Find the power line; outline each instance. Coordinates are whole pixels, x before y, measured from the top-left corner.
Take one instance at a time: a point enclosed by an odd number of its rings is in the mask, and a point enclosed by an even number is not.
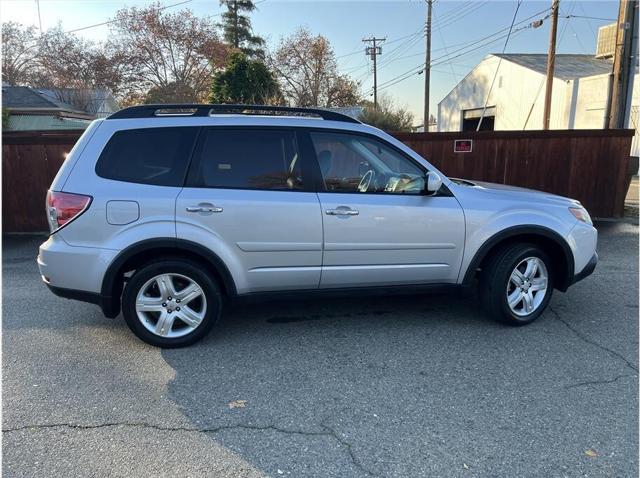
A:
[[[587,18],[587,24],[589,27],[592,33],[594,39],[597,39],[597,35],[595,31],[591,22]],[[586,12],[581,2],[578,5],[582,12],[586,15]]]
[[[350,56],[357,54],[361,54],[363,50],[361,48],[351,52],[341,55],[334,57],[338,59]],[[400,41],[413,36],[416,34],[414,33],[407,35],[396,39],[387,41],[386,44],[387,45]],[[420,32],[422,29],[421,27]]]
[[[97,27],[102,26],[113,23],[117,21],[117,19],[111,19],[111,20],[96,24],[67,31],[64,33],[73,33]],[[185,0],[175,4],[165,6],[159,9],[160,11],[192,2],[194,0]]]
[[[385,59],[381,62],[380,67],[385,66],[391,62],[400,55],[406,52],[425,36],[421,27],[412,37],[401,44],[389,52]]]
[[[477,126],[476,131],[480,131],[482,123],[488,104],[491,93],[495,83],[503,57],[501,54],[499,59],[498,64],[491,83],[479,121]],[[505,53],[517,15],[522,2],[522,0],[518,0],[518,1],[511,24],[509,28],[509,31],[502,50],[502,54]]]
[[[437,29],[446,54],[449,57],[449,53],[442,33],[442,29],[437,26],[436,27]],[[454,70],[453,65],[452,63],[449,63],[450,68],[453,76],[456,81],[456,84],[458,81],[457,76]],[[435,18],[435,14],[434,12],[434,16]]]
[[[422,74],[424,70],[424,63],[422,63],[387,81],[378,87],[379,91],[395,85],[417,74]],[[436,62],[432,60],[432,67],[447,63],[451,60],[468,54],[478,50],[496,42],[506,37],[507,35],[502,36],[459,54],[454,56],[446,57],[441,57],[443,61]],[[531,28],[529,25],[512,31],[511,36],[512,37],[525,30]]]
[[[434,62],[445,59],[453,59],[467,54],[477,50],[485,46],[496,42],[506,37],[506,34],[498,37],[488,42],[471,49],[464,53],[454,56],[450,56],[456,53],[463,51],[472,46],[489,39],[506,31],[510,28],[508,26],[493,33],[480,38],[468,42],[464,42],[452,45],[452,47],[463,46],[452,51],[448,51],[445,55],[432,60],[432,66],[434,66]],[[547,8],[528,17],[516,23],[514,26],[520,25],[536,17],[549,11],[551,8]],[[397,57],[392,61],[418,56],[423,56],[425,52],[422,52],[401,57]],[[516,33],[524,29],[532,27],[533,22],[528,25],[515,30]],[[444,49],[442,48],[432,51],[440,51]],[[543,20],[549,17],[547,14],[543,19]],[[441,61],[438,65],[445,61]]]
[[[616,21],[616,19],[608,18],[597,17],[578,15],[568,15],[562,18],[577,18],[588,19],[606,21]]]
[[[456,17],[450,19],[442,24],[437,25],[441,28],[445,28],[455,23],[461,19],[478,10],[490,2],[487,0],[485,1],[476,3],[465,12]]]
[[[79,28],[66,31],[63,33],[68,34],[75,33],[81,31],[106,25],[113,23],[117,21],[117,19],[112,19],[107,21]],[[178,6],[188,3],[192,2],[194,0],[184,0],[174,4],[164,6],[158,9],[161,11]],[[33,44],[37,43],[40,39],[32,40]],[[267,0],[262,0],[259,3],[266,1]],[[216,15],[220,15],[221,13]]]
[[[455,18],[458,14],[474,4],[474,1],[466,1],[466,2],[449,10],[448,10],[441,15],[440,16],[439,22],[444,22],[452,18]]]

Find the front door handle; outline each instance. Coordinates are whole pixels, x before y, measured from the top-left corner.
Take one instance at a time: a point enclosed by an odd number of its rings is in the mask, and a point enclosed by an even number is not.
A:
[[[187,212],[214,213],[219,213],[223,212],[223,207],[217,207],[211,204],[203,204],[205,203],[194,206],[187,206],[186,209]]]
[[[354,216],[359,214],[359,211],[344,207],[338,207],[340,208],[332,209],[328,209],[324,212],[328,215],[341,216]]]

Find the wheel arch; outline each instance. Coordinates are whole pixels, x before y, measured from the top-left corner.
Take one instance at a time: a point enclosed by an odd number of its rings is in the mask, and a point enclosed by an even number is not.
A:
[[[102,282],[101,293],[104,302],[109,306],[103,309],[107,317],[114,317],[119,314],[121,306],[120,299],[125,281],[125,274],[138,268],[152,259],[164,256],[181,257],[194,260],[205,267],[220,284],[223,294],[230,297],[236,295],[236,287],[232,276],[225,264],[215,253],[203,246],[191,241],[173,238],[159,238],[141,241],[122,250],[110,264],[105,274]]]
[[[462,283],[468,286],[474,279],[477,272],[491,255],[506,245],[518,242],[537,244],[550,255],[553,262],[554,284],[555,288],[563,292],[567,290],[573,279],[574,273],[574,258],[570,247],[566,240],[559,234],[551,229],[543,226],[528,225],[510,227],[491,236],[478,250],[471,261],[465,273]]]

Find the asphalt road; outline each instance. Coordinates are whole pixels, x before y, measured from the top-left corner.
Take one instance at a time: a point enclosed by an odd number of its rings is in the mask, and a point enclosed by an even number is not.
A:
[[[161,351],[139,342],[120,319],[106,320],[95,306],[56,298],[40,283],[34,259],[39,238],[5,238],[3,249],[3,472],[5,477],[71,476],[355,477],[366,476],[411,477],[638,476],[638,227],[630,224],[601,224],[600,263],[594,275],[563,294],[556,293],[549,309],[539,321],[522,329],[502,326],[482,317],[474,299],[448,295],[403,296],[246,305],[228,311],[219,327],[202,342],[187,349]]]

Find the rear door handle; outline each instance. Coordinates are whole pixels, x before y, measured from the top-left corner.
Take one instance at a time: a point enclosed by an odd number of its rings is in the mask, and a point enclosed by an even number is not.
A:
[[[341,207],[342,208],[332,209],[328,209],[324,212],[328,215],[341,216],[354,216],[359,214],[359,211],[347,208]]]
[[[218,213],[223,212],[223,207],[217,207],[211,204],[200,204],[197,206],[187,206],[185,211],[196,213],[194,212],[209,213]]]

